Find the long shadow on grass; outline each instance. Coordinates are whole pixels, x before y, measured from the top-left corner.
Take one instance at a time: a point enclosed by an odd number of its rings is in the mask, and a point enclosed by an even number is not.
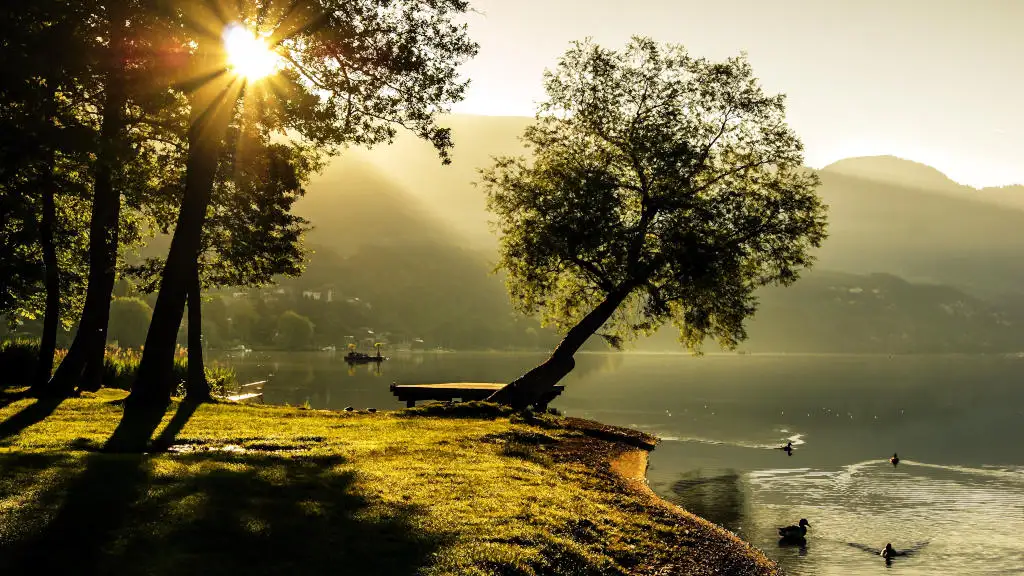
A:
[[[415,527],[413,518],[419,511],[416,506],[376,503],[358,492],[353,473],[339,467],[344,461],[339,457],[299,457],[199,454],[181,457],[180,462],[196,472],[182,479],[167,479],[164,497],[147,507],[146,516],[164,514],[167,524],[162,531],[139,534],[126,549],[124,562],[132,564],[150,559],[154,550],[165,549],[163,557],[158,560],[156,574],[178,575],[192,573],[265,575],[339,573],[401,575],[414,574],[440,545],[440,539]],[[166,515],[168,504],[186,502],[174,515]]]
[[[197,410],[200,404],[186,400],[179,403],[177,408],[170,422],[166,425],[157,438],[153,439],[152,444],[153,451],[165,451],[172,445],[177,436]]]
[[[59,485],[42,497],[42,501],[58,500],[59,506],[49,523],[27,533],[14,531],[14,542],[5,542],[0,551],[0,574],[96,574],[108,547],[121,527],[132,505],[138,498],[149,475],[148,461],[141,455],[111,455],[92,454],[86,457],[85,470],[65,484],[67,491],[62,501],[58,499]]]
[[[0,423],[0,442],[19,433],[30,426],[43,420],[54,412],[64,399],[63,397],[50,398],[46,397],[37,400]]]
[[[414,574],[443,543],[443,536],[423,531],[414,520],[420,509],[410,505],[383,502],[359,493],[354,474],[345,468],[343,459],[335,456],[281,456],[270,453],[210,452],[154,456],[90,454],[85,472],[73,480],[61,508],[52,521],[37,533],[0,546],[0,574],[137,574],[177,576],[184,574],[243,574],[247,576],[337,573],[399,575]]]
[[[28,396],[24,390],[13,391],[6,389],[0,384],[0,408],[3,408],[17,401],[24,399]]]
[[[156,410],[132,410],[125,406],[125,414],[104,446],[104,451],[111,452],[140,453],[146,451],[164,451],[172,445],[176,437],[196,411],[200,404],[186,400],[179,402],[173,418],[156,438],[151,439],[163,418],[166,411]]]

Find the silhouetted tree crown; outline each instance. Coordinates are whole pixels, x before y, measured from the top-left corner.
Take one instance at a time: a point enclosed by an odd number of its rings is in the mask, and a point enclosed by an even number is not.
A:
[[[499,268],[507,272],[507,287],[518,309],[570,333],[556,353],[572,354],[585,339],[603,326],[603,335],[613,345],[671,322],[680,329],[681,342],[696,352],[707,337],[729,348],[745,338],[744,322],[756,309],[755,289],[762,285],[792,283],[812,261],[811,251],[826,237],[825,208],[815,192],[818,178],[802,167],[802,143],[785,122],[784,95],[765,95],[744,55],[719,62],[690,56],[683,47],[636,36],[622,51],[607,50],[587,41],[576,43],[544,77],[548,99],[539,105],[536,122],[523,133],[532,158],[501,157],[481,177],[500,238]]]

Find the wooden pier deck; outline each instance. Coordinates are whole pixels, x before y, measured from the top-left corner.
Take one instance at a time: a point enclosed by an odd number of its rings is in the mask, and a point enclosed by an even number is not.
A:
[[[262,388],[268,381],[263,380],[241,385],[239,388],[238,394],[224,396],[223,399],[234,402],[244,402],[257,399],[262,401],[263,393]],[[253,391],[257,389],[260,391]]]
[[[504,383],[486,383],[458,382],[456,383],[415,384],[391,384],[390,390],[401,401],[405,401],[407,407],[414,407],[417,401],[436,400],[444,401],[459,400],[464,401],[483,400],[504,386]],[[556,385],[550,394],[535,405],[537,410],[544,410],[551,401],[563,392],[564,386]]]

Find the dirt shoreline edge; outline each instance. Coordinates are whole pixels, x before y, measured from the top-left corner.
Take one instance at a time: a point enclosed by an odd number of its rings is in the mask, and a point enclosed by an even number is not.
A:
[[[617,480],[622,488],[639,497],[652,515],[669,519],[684,529],[678,546],[687,550],[685,558],[669,559],[656,574],[675,574],[782,575],[782,570],[759,550],[726,529],[663,499],[650,488],[646,476],[649,463],[649,455],[661,439],[635,430],[605,425],[598,422],[574,418],[563,418],[562,425],[567,428],[578,430],[591,439],[589,455],[578,458],[585,464],[593,468],[598,475],[607,474]],[[584,451],[574,450],[579,456]]]

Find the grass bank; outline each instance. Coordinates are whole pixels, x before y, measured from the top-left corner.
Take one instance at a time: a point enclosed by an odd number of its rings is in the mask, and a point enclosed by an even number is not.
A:
[[[97,451],[120,419],[122,391],[104,390],[94,396],[68,399],[49,416],[22,429],[2,424],[31,408],[33,402],[0,395],[0,498],[0,574],[42,573],[179,575],[184,574],[502,574],[774,574],[772,563],[730,534],[658,500],[639,481],[653,437],[580,420],[546,415],[527,419],[489,405],[430,406],[396,413],[341,413],[290,408],[223,404],[202,405],[193,413],[169,411],[164,425],[180,430],[170,452],[138,456],[105,454]]]

